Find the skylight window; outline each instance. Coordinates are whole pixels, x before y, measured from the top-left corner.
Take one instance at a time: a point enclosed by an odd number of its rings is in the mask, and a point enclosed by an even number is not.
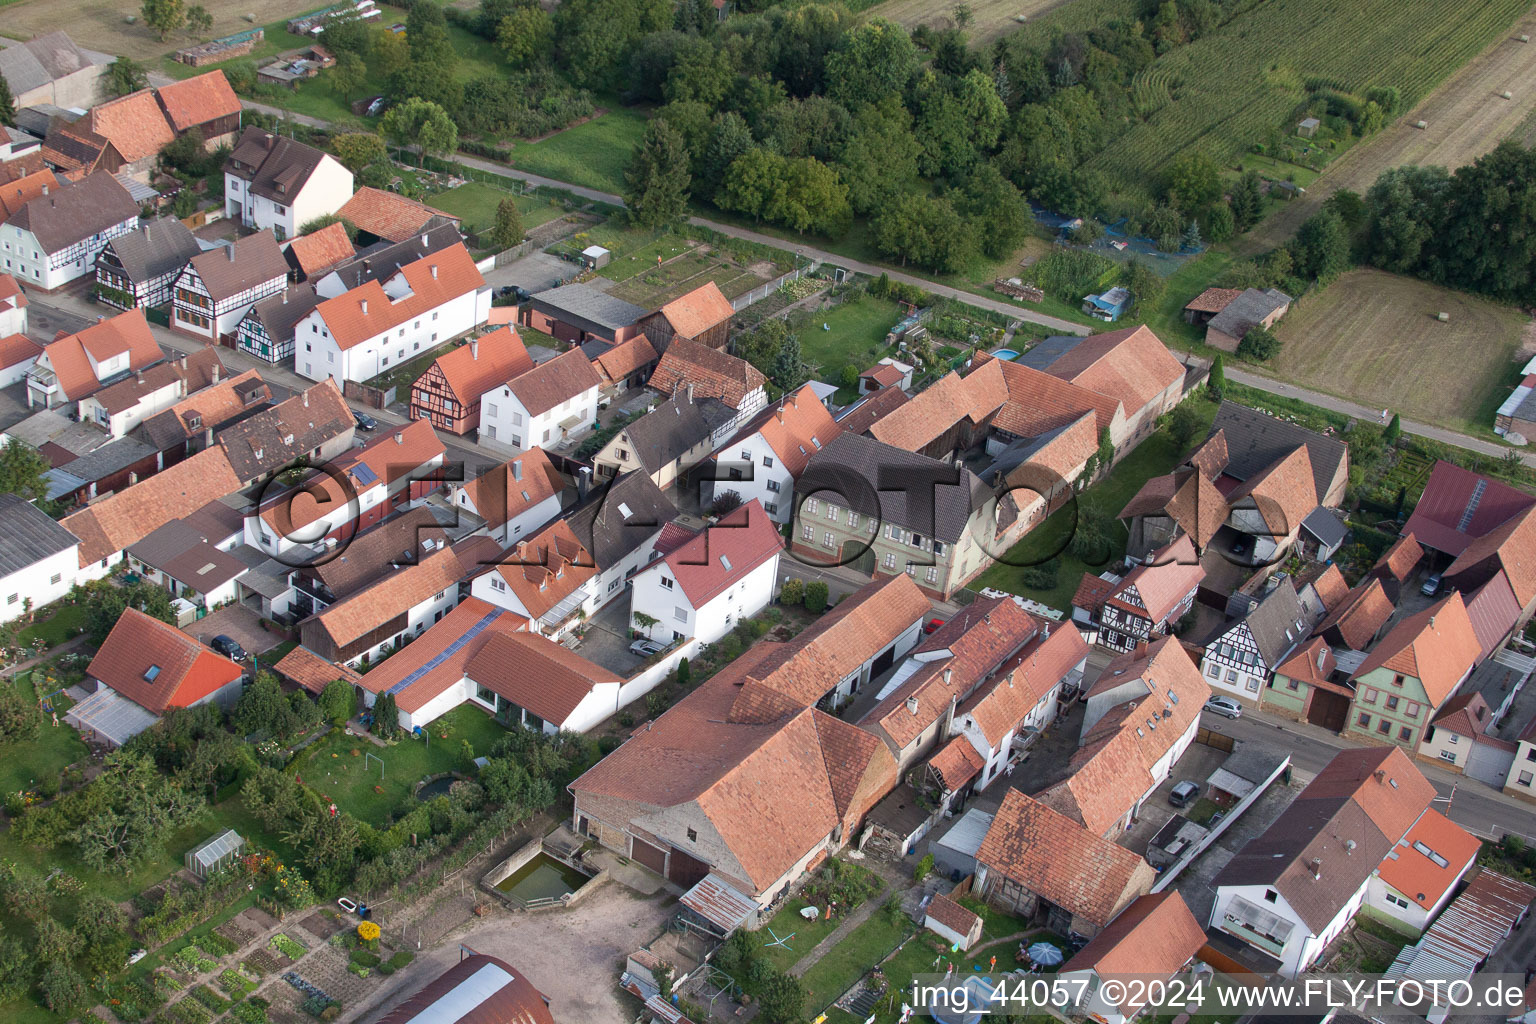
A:
[[[732,570],[732,566],[728,557],[724,555],[720,555],[720,561],[724,569],[728,571]]]
[[[144,679],[149,682],[154,683],[161,671],[160,665],[151,665],[144,673]]]

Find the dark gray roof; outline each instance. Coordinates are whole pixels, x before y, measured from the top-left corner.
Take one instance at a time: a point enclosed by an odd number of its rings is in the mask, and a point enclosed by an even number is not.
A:
[[[584,503],[569,513],[566,518],[574,534],[590,554],[599,570],[606,569],[651,540],[662,527],[676,518],[679,512],[647,474],[632,472],[618,477],[609,486],[595,488]]]
[[[0,69],[14,96],[64,77],[96,63],[62,31],[55,31],[25,42],[8,46],[0,51]]]
[[[47,557],[71,548],[79,543],[74,535],[20,496],[9,493],[0,493],[0,519],[6,527],[0,531],[0,576],[7,576],[24,569]]]
[[[1232,337],[1241,338],[1253,327],[1260,323],[1277,309],[1292,302],[1292,297],[1274,288],[1263,290],[1248,287],[1209,322],[1209,327]]]
[[[370,281],[386,279],[402,267],[462,242],[464,238],[452,222],[436,226],[397,243],[383,242],[367,247],[352,258],[322,275],[319,280],[324,281],[335,275],[346,291]]]
[[[48,500],[53,500],[156,455],[160,450],[133,437],[121,437],[44,474]]]
[[[99,170],[70,187],[53,190],[28,202],[10,220],[8,224],[31,231],[48,253],[56,253],[73,244],[138,215],[139,207],[112,174]]]
[[[992,494],[973,472],[868,438],[844,432],[813,455],[796,488],[798,500],[821,493],[822,498],[926,537],[935,537],[949,543],[959,541],[969,520],[992,499]]]
[[[395,570],[399,566],[419,564],[423,541],[443,542],[446,538],[430,507],[418,506],[358,534],[328,560],[299,569],[301,575],[318,579],[340,599],[361,591]]]
[[[646,310],[585,284],[576,283],[536,293],[529,300],[534,306],[555,314],[566,313],[574,317],[587,320],[610,329],[617,329],[632,325],[646,314]]]
[[[1009,444],[984,471],[985,480],[995,487],[1015,469],[1027,463],[1038,452],[1055,440],[1062,434],[1076,425],[1076,421],[1072,421],[1030,438],[1021,438]],[[1085,411],[1083,415],[1088,416],[1095,415],[1090,411]]]
[[[735,414],[728,406],[716,399],[702,399],[697,402],[689,402],[684,391],[680,392],[623,428],[634,453],[648,473],[654,473],[709,437],[715,428]]]
[[[1302,445],[1306,445],[1319,501],[1324,496],[1340,465],[1347,455],[1347,447],[1343,442],[1273,416],[1230,402],[1222,402],[1214,420],[1211,433],[1222,430],[1230,457],[1223,473],[1241,481],[1261,472]]]
[[[1069,352],[1084,340],[1084,336],[1069,335],[1064,337],[1059,335],[1046,337],[1028,350],[1017,357],[1015,361],[1037,370],[1044,371],[1057,360]]]
[[[14,119],[17,127],[38,140],[44,139],[55,119],[62,119],[62,123],[72,123],[82,117],[53,104],[38,104],[18,109]]]
[[[211,297],[216,300],[226,299],[278,279],[286,280],[289,267],[273,233],[267,229],[238,239],[227,245],[192,256],[189,268],[196,274]]]
[[[289,206],[327,154],[289,138],[275,135],[261,128],[248,127],[238,139],[223,169],[248,182],[248,189],[258,195]]]
[[[162,218],[110,241],[99,259],[111,263],[109,253],[114,256],[128,278],[135,282],[144,282],[179,269],[202,250],[196,239],[188,228],[175,218]]]
[[[250,566],[233,554],[218,549],[206,534],[191,519],[181,519],[167,523],[127,549],[134,558],[163,572],[202,594],[245,573]]]
[[[1323,506],[1318,506],[1303,519],[1302,527],[1326,547],[1336,547],[1342,543],[1347,533],[1347,528],[1337,515]]]
[[[22,442],[37,450],[50,442],[78,457],[111,442],[111,436],[99,426],[87,421],[72,421],[56,410],[41,410],[4,429],[4,435]]]
[[[299,321],[315,309],[322,300],[311,284],[288,286],[283,292],[256,303],[247,314],[260,322],[267,335],[274,343],[286,340],[292,336]]]
[[[1272,669],[1309,633],[1307,617],[1302,608],[1293,582],[1288,578],[1279,583],[1254,606],[1244,620],[1267,666]]]
[[[1255,785],[1270,777],[1289,755],[1287,750],[1249,740],[1238,742],[1233,752],[1219,765],[1219,769]]]

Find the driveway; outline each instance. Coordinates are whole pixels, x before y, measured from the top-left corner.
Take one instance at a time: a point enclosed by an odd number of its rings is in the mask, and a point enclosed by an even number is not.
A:
[[[531,293],[552,288],[579,273],[580,268],[574,263],[543,252],[535,252],[529,255],[484,273],[485,281],[494,288],[512,286],[525,288]]]
[[[262,629],[259,623],[261,618],[254,610],[239,604],[234,604],[211,612],[203,618],[196,621],[187,631],[205,644],[217,635],[227,635],[240,644],[248,654],[257,654],[277,646],[281,641],[279,637]]]
[[[644,660],[629,652],[629,633],[630,595],[627,590],[616,594],[612,600],[588,620],[581,644],[574,650],[582,657],[626,679],[636,671]]]

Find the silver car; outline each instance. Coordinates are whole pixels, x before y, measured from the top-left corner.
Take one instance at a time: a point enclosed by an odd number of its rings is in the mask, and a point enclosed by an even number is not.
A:
[[[1210,699],[1204,704],[1204,710],[1233,719],[1241,718],[1243,707],[1232,698],[1218,696]]]
[[[641,639],[633,642],[629,648],[632,654],[641,657],[649,657],[663,652],[666,648],[661,644],[649,639]]]

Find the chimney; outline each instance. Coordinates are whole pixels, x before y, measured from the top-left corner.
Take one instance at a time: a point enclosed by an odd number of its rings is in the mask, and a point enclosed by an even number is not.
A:
[[[138,483],[138,475],[136,472],[130,471],[129,476],[129,481],[130,485]]]
[[[438,280],[438,269],[437,264],[429,264],[429,270],[433,280]]]
[[[204,430],[204,448],[212,447],[214,443],[214,429],[210,426]]]
[[[49,186],[46,184],[42,184],[42,195],[46,197],[49,193]]]
[[[288,290],[285,288],[283,292],[281,301],[283,305],[286,305],[288,301]]]
[[[478,361],[478,339],[471,339],[470,344],[472,357],[472,361]]]
[[[403,445],[403,433],[397,431],[394,435],[394,440],[397,445]]]
[[[217,384],[221,378],[222,365],[216,361],[211,370],[211,384]]]
[[[226,246],[227,261],[233,263],[235,259],[233,244]]]
[[[429,246],[429,234],[424,232],[421,236],[421,244],[424,250]]]
[[[185,354],[181,354],[178,359],[179,366],[184,372],[187,366],[187,357]]]
[[[365,298],[360,301],[361,312],[364,314],[368,314],[368,302]]]
[[[1372,775],[1379,784],[1384,784],[1386,776],[1385,770],[1378,769]]]
[[[952,669],[946,668],[943,674],[943,679],[945,684],[948,685],[951,683],[952,675]]]
[[[512,461],[512,476],[515,481],[521,481],[522,477],[522,464],[520,460],[521,459]]]
[[[1320,880],[1321,874],[1321,862],[1320,858],[1314,858],[1310,863],[1309,867],[1314,880]]]
[[[693,393],[694,387],[691,381],[686,384],[685,392],[686,400],[689,404],[693,404]]]
[[[144,383],[144,378],[142,370],[136,371],[136,377],[137,383],[142,384]]]

